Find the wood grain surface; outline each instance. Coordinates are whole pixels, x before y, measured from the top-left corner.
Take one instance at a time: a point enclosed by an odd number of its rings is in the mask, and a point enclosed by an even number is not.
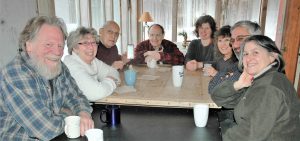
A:
[[[135,86],[136,92],[124,93],[121,94],[115,93],[105,98],[95,101],[95,104],[107,104],[126,105],[130,105],[162,107],[169,107],[192,108],[195,104],[200,103],[208,104],[210,108],[219,108],[211,99],[208,93],[208,85],[210,77],[203,76],[203,72],[200,70],[196,71],[192,71],[184,70],[184,74],[183,83],[181,87],[173,87],[172,76],[172,67],[170,66],[164,65],[154,69],[150,69],[145,66],[141,65],[132,67],[137,71],[137,81]],[[149,80],[139,79],[144,75],[159,76],[156,80]],[[124,82],[124,72],[120,72],[121,77]],[[121,85],[126,85],[123,81]]]

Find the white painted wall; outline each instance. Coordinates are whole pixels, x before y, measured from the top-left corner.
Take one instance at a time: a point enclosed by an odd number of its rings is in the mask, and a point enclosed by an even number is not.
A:
[[[0,68],[2,67],[10,61],[16,55],[18,48],[18,41],[19,35],[28,20],[33,17],[37,15],[37,7],[36,0],[0,0],[0,54]]]

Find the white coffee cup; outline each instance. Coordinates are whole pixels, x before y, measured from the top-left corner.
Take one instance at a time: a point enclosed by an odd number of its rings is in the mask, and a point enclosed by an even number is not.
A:
[[[207,123],[209,112],[209,106],[206,104],[195,104],[193,108],[194,116],[195,125],[198,127],[205,127]]]
[[[88,138],[88,141],[103,141],[103,131],[100,129],[99,129],[93,128],[95,129],[90,129],[85,132],[85,136]]]
[[[78,116],[69,116],[64,119],[65,123],[65,128],[64,126],[65,134],[66,134],[68,138],[78,138],[80,135],[80,117]]]
[[[156,68],[157,66],[157,61],[155,59],[151,59],[147,62],[147,66],[150,68]]]
[[[212,64],[204,64],[203,67],[204,71],[203,75],[205,76],[209,76],[208,72],[204,70],[210,67],[212,67]]]
[[[172,67],[172,73],[173,85],[176,87],[181,87],[183,79],[184,73],[184,66],[182,65],[176,65]]]

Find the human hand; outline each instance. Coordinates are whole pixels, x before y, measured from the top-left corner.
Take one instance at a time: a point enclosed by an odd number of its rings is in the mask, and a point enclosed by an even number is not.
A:
[[[112,65],[113,68],[118,69],[123,69],[124,63],[123,61],[114,61]]]
[[[94,127],[94,121],[92,119],[90,114],[86,112],[82,111],[84,112],[80,112],[79,114],[80,118],[80,132],[81,136],[84,136],[86,130],[87,131],[89,129],[95,128]]]
[[[191,71],[195,71],[197,68],[197,61],[195,60],[190,60],[192,61],[188,61],[186,64],[186,69]]]
[[[124,64],[128,63],[128,62],[131,60],[127,58],[127,53],[126,51],[123,55],[122,53],[121,59]]]
[[[153,60],[157,61],[155,59],[149,56],[148,56],[146,57],[145,58],[145,63],[147,63]]]
[[[249,74],[245,71],[243,71],[243,72],[239,78],[239,80],[235,82],[234,83],[234,88],[235,90],[239,90],[243,88],[251,86],[254,78],[253,76]]]
[[[204,67],[204,66],[203,62],[197,62],[197,68],[199,68],[200,69]]]
[[[212,76],[212,77],[216,75],[218,71],[214,68],[210,66],[211,67],[204,67],[203,70],[204,71],[209,75],[207,76]]]
[[[116,86],[116,87],[120,85],[121,83],[118,79],[112,76],[107,76],[107,78],[111,79],[115,82]]]
[[[156,60],[160,60],[161,58],[161,57],[158,51],[148,51],[143,54],[145,55],[143,56],[148,57],[148,56]]]

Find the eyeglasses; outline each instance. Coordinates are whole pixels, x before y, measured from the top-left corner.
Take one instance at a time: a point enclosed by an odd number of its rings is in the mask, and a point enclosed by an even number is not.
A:
[[[120,34],[119,32],[115,32],[111,30],[107,30],[107,32],[109,35],[113,35],[118,37]]]
[[[80,44],[78,45],[89,46],[97,46],[98,45],[97,42],[82,42],[77,44]]]
[[[234,40],[234,38],[231,38],[230,43],[231,45],[235,43],[236,42],[240,42],[245,41],[243,40],[249,36],[251,35],[241,35],[237,36]]]
[[[150,32],[149,36],[150,38],[154,38],[155,37],[159,38],[163,36],[163,34],[151,34]]]

